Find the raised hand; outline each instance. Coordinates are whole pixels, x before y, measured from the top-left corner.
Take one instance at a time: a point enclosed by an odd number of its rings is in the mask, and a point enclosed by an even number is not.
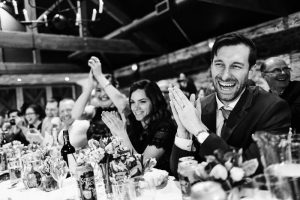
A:
[[[102,66],[100,61],[97,57],[93,56],[89,59],[88,64],[90,66],[94,76],[96,76],[103,75],[102,70]]]
[[[173,105],[173,109],[175,109],[178,116],[178,118],[185,129],[189,131],[190,133],[195,134],[199,131],[202,130],[207,130],[207,129],[201,120],[201,105],[199,110],[195,108],[195,97],[191,97],[191,102],[178,87],[172,87],[174,88],[169,88],[169,95]]]
[[[126,129],[126,122],[119,117],[118,113],[114,111],[112,112],[108,112],[104,111],[106,112],[102,112],[102,119],[103,121],[107,126],[110,130],[113,135],[119,137],[124,138],[125,135],[123,134],[127,134]]]

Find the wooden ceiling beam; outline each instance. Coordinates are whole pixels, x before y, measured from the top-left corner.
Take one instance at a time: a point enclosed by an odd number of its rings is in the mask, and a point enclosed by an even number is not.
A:
[[[125,25],[115,30],[103,37],[105,39],[109,39],[118,37],[123,36],[127,34],[131,33],[140,29],[143,27],[153,23],[157,21],[167,17],[168,16],[168,12],[167,12],[160,14],[159,14],[156,10],[154,11],[139,19],[137,19],[133,20],[130,24]],[[176,7],[178,7],[190,1],[191,0],[175,0],[174,3]]]
[[[191,46],[162,56],[144,61],[137,63],[139,65],[139,69],[140,73],[145,73],[148,71],[162,67],[173,66],[178,63],[185,62],[195,57],[204,55],[210,52],[211,50],[209,46],[209,43],[214,41],[214,38],[212,38],[207,40]],[[286,17],[282,17],[271,21],[237,31],[238,32],[252,39],[260,38],[264,36],[272,35],[289,29],[294,28],[300,27],[300,12],[297,12]],[[114,73],[117,78],[127,76],[135,72],[131,71],[130,65],[116,70],[115,69]]]
[[[78,65],[66,63],[57,63],[45,64],[37,63],[39,64],[29,63],[0,63],[0,73],[1,75],[10,74],[37,74],[58,73],[74,73],[83,72],[83,69]]]
[[[196,0],[199,2],[203,2],[216,5],[227,7],[235,8],[250,11],[265,14],[278,16],[282,16],[287,12],[283,9],[285,8],[282,6],[276,8],[273,6],[268,5],[267,9],[263,8],[262,9],[261,3],[256,0],[242,0],[244,1],[238,0]],[[271,0],[273,1],[269,3],[272,4],[276,2],[277,4],[281,3],[275,0]]]
[[[142,51],[134,44],[130,41],[126,40],[116,39],[106,40],[97,38],[85,37],[81,37],[62,35],[46,34],[42,34],[19,32],[7,31],[0,31],[0,47],[18,48],[35,49],[47,50],[62,51],[76,51],[78,50],[86,52],[102,52],[120,54],[141,54],[154,53],[152,52],[146,52]]]

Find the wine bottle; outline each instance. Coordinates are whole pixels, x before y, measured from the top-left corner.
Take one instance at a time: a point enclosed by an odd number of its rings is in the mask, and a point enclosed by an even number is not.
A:
[[[63,158],[66,162],[69,168],[70,172],[74,174],[77,166],[75,156],[75,149],[71,144],[69,139],[69,135],[68,130],[63,130],[64,145],[63,146],[61,150],[61,154]]]
[[[1,143],[1,147],[5,144],[7,143],[6,135],[8,131],[6,129],[5,131],[3,131],[2,136],[1,140],[2,138]]]

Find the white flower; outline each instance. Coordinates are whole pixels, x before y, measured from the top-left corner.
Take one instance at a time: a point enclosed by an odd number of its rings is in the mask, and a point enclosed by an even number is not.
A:
[[[228,173],[226,169],[223,165],[219,164],[217,164],[211,171],[209,175],[211,177],[216,178],[214,179],[219,179],[226,180],[228,176]]]
[[[236,182],[241,181],[245,174],[244,170],[242,168],[238,167],[233,167],[230,171],[230,176],[234,182]]]
[[[105,147],[105,151],[109,154],[113,154],[114,153],[114,149],[112,143],[110,143]]]
[[[197,168],[195,170],[195,174],[200,178],[206,180],[208,177],[208,175],[205,169],[205,167],[206,167],[208,163],[206,162],[200,162],[202,163],[198,164]]]

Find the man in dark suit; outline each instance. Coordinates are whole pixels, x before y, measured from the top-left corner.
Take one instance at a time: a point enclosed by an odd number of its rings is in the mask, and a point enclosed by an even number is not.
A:
[[[292,116],[291,126],[295,131],[300,133],[300,125],[299,121],[300,117],[300,81],[290,81],[291,77],[290,71],[291,70],[283,59],[278,57],[272,57],[265,60],[262,64],[260,69],[263,77],[266,82],[263,87],[265,90],[278,95],[285,100],[286,100],[290,107]]]
[[[178,125],[177,134],[171,157],[171,168],[175,174],[179,157],[194,155],[197,159],[201,160],[207,155],[212,155],[216,149],[221,149],[226,150],[232,147],[239,148],[243,148],[243,155],[245,159],[260,158],[258,148],[252,138],[252,134],[256,131],[269,131],[275,133],[288,133],[290,125],[290,112],[287,103],[278,97],[263,90],[258,87],[253,87],[247,86],[249,69],[256,63],[256,48],[254,44],[250,39],[238,34],[229,34],[217,38],[212,49],[212,60],[211,69],[213,81],[216,92],[204,98],[200,101],[196,101],[197,107],[194,106],[194,97],[189,101],[177,87],[168,89],[171,101],[171,106],[174,117]],[[196,151],[192,151],[192,146],[196,146]],[[262,171],[261,167],[258,171]]]

